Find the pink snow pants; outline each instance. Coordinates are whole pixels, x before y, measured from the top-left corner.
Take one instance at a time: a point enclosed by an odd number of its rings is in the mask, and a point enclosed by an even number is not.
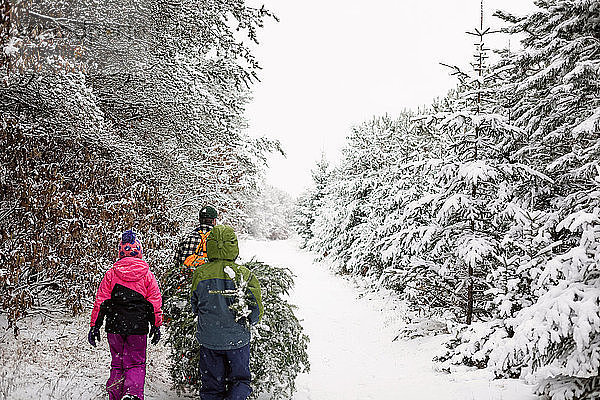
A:
[[[109,396],[109,400],[121,400],[124,395],[129,394],[134,395],[143,400],[144,398],[144,391],[146,359],[147,335],[124,335],[107,333],[112,359],[110,376],[106,385]]]

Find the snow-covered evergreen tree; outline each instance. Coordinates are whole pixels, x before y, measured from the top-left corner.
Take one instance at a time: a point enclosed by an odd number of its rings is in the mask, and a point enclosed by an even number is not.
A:
[[[493,290],[500,320],[489,325],[487,331],[463,341],[455,354],[470,353],[495,369],[497,375],[521,376],[538,385],[538,393],[551,400],[595,399],[599,396],[600,334],[598,254],[599,208],[599,98],[596,93],[600,67],[598,31],[600,4],[596,1],[537,1],[539,11],[521,19],[499,11],[498,16],[514,24],[509,31],[524,34],[523,49],[515,54],[505,53],[502,62],[508,75],[503,92],[503,102],[515,124],[520,128],[511,157],[549,176],[529,186],[528,200],[512,206],[513,224],[504,237],[503,244],[507,250],[502,265],[492,273],[497,283]]]
[[[448,98],[448,109],[434,116],[435,128],[441,135],[440,140],[444,148],[437,181],[438,191],[427,200],[433,209],[434,217],[426,227],[427,235],[424,245],[425,260],[447,281],[443,286],[450,290],[451,301],[459,314],[464,316],[466,324],[471,324],[477,316],[490,316],[489,291],[494,282],[487,282],[491,273],[501,267],[501,260],[504,256],[503,235],[510,228],[512,206],[519,201],[519,191],[523,181],[534,181],[543,177],[510,156],[510,150],[514,144],[514,138],[520,131],[507,118],[497,104],[498,80],[503,71],[488,65],[484,38],[490,30],[484,27],[482,13],[481,25],[472,33],[478,37],[472,72],[463,72],[460,68],[454,67],[460,83],[455,95]]]
[[[378,192],[379,201],[382,206],[384,218],[378,230],[381,255],[386,268],[380,278],[381,284],[396,290],[414,307],[429,313],[444,313],[449,306],[448,298],[440,295],[444,289],[441,278],[426,260],[424,251],[430,232],[427,226],[434,216],[429,200],[439,191],[435,179],[439,172],[440,158],[443,150],[436,131],[431,128],[430,119],[414,118],[410,127],[399,136],[404,142],[402,151],[393,152],[400,155],[387,173],[383,173],[382,185]]]
[[[292,219],[294,227],[301,240],[300,247],[304,248],[313,236],[312,228],[316,215],[318,214],[324,198],[326,196],[330,178],[330,166],[328,161],[324,152],[323,152],[320,159],[316,164],[312,172],[312,184],[305,192],[301,193],[296,202],[293,212]]]
[[[524,33],[523,50],[511,56],[513,66],[510,89],[516,93],[510,106],[512,117],[527,132],[518,155],[551,177],[552,181],[533,193],[531,208],[540,221],[535,233],[539,243],[529,262],[521,267],[535,289],[534,304],[520,310],[506,321],[512,334],[501,351],[493,355],[495,365],[499,372],[514,366],[523,366],[523,376],[538,384],[539,393],[553,400],[592,399],[600,396],[600,294],[599,253],[598,249],[600,226],[600,169],[598,163],[600,156],[600,98],[597,93],[600,74],[600,38],[598,31],[600,16],[600,1],[536,1],[540,10],[522,19],[500,13],[508,21],[515,22],[512,31]]]
[[[378,213],[378,204],[373,203],[373,197],[381,184],[379,174],[389,166],[390,159],[389,154],[396,151],[396,137],[400,135],[400,126],[404,120],[395,121],[388,117],[375,118],[353,129],[352,133],[347,139],[347,146],[342,150],[343,158],[333,173],[329,189],[312,225],[313,238],[309,242],[309,247],[330,258],[342,274],[350,274],[365,275],[370,272],[375,274],[382,270],[381,259],[377,254],[375,246],[377,229],[380,224]]]

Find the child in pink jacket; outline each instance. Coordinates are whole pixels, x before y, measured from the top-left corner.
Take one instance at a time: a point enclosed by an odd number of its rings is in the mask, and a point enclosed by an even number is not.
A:
[[[157,344],[160,339],[160,327],[162,323],[162,299],[157,282],[148,265],[143,259],[142,245],[133,231],[129,230],[122,234],[122,238],[119,244],[119,258],[106,273],[98,289],[92,313],[88,341],[94,348],[100,339],[100,328],[106,318],[105,327],[112,357],[110,376],[106,385],[110,400],[135,399],[144,400],[144,393],[147,335],[150,334],[152,344]]]

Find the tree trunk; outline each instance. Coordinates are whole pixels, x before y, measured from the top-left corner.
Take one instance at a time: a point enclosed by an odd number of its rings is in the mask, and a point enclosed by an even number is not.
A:
[[[472,323],[473,315],[474,296],[473,295],[474,290],[473,285],[474,285],[473,274],[473,268],[470,264],[468,270],[468,275],[469,279],[468,288],[467,305],[466,324],[469,325]]]

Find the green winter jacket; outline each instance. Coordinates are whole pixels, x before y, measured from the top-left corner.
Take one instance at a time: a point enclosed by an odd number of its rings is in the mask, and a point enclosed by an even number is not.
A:
[[[234,262],[239,253],[237,238],[232,227],[219,225],[214,227],[207,241],[207,254],[209,262],[197,268],[193,274],[191,298],[192,311],[198,316],[196,339],[202,346],[216,350],[228,350],[240,348],[248,344],[250,340],[250,334],[247,322],[254,324],[258,323],[263,313],[259,282],[249,269]],[[247,305],[240,307],[250,313],[246,316],[240,315],[239,301]],[[240,285],[246,285],[245,295],[239,292]],[[237,306],[238,311],[232,310]]]

